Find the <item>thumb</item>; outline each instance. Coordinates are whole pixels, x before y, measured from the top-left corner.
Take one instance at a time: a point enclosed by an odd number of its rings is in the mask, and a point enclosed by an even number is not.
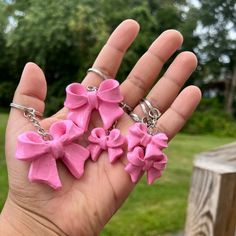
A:
[[[27,107],[31,107],[43,114],[45,107],[44,101],[46,96],[46,90],[47,86],[44,74],[42,70],[35,64],[30,62],[26,64],[24,69],[18,86],[16,90],[14,95],[13,102],[14,103]],[[9,152],[13,151],[15,146],[17,136],[21,133],[27,130],[35,130],[35,129],[29,120],[24,116],[23,111],[15,108],[12,108],[9,116],[7,128],[6,133],[6,156],[12,156]]]
[[[45,105],[44,101],[46,96],[46,92],[47,86],[44,74],[42,70],[35,64],[30,62],[26,64],[24,69],[18,86],[16,90],[14,95],[13,102],[14,103],[27,107],[31,107],[40,112],[40,113],[44,113]],[[23,115],[23,111],[12,107],[9,118],[8,127],[9,129],[12,124],[12,129],[17,130],[22,130],[22,128],[26,126],[29,122]]]
[[[24,116],[24,111],[15,108],[11,108],[6,132],[6,136],[5,151],[8,169],[9,184],[14,190],[15,186],[23,186],[23,184],[29,182],[25,182],[28,171],[28,166],[23,163],[16,161],[14,157],[15,155],[15,148],[17,140],[18,135],[26,131],[30,130],[34,131],[36,130],[32,123]],[[46,89],[47,87],[45,77],[43,72],[36,64],[32,63],[27,63],[24,69],[18,86],[14,94],[13,103],[23,106],[33,108],[39,112],[43,114],[45,106],[44,102],[46,95]]]

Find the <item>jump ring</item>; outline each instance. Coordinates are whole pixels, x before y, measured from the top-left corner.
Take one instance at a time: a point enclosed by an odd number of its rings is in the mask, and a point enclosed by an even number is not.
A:
[[[142,98],[144,99],[141,99],[141,106],[145,114],[154,119],[158,119],[161,115],[161,113],[158,108],[154,107],[146,98]],[[144,108],[144,104],[149,108],[149,112],[148,113],[146,109],[144,109]],[[142,106],[143,103],[143,108]]]

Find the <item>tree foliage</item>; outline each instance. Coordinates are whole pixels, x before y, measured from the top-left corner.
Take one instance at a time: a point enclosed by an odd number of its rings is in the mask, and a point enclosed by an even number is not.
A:
[[[1,73],[0,92],[1,99],[1,86],[13,91],[18,81],[24,65],[27,61],[33,61],[39,64],[45,72],[49,86],[48,93],[48,108],[51,113],[61,106],[64,99],[64,94],[65,86],[73,81],[80,81],[84,76],[87,70],[92,64],[97,54],[114,28],[123,20],[127,18],[132,18],[138,21],[141,26],[141,32],[136,41],[127,53],[118,75],[120,82],[124,79],[138,59],[147,49],[148,45],[163,31],[169,28],[174,28],[181,31],[186,39],[185,47],[183,49],[190,50],[197,46],[198,40],[193,33],[196,26],[196,19],[189,20],[185,7],[187,3],[183,0],[179,1],[131,0],[100,0],[96,1],[90,0],[67,0],[49,1],[27,0],[22,1],[18,0],[6,1],[0,0],[0,7],[4,14],[0,14],[5,22],[0,33],[0,45],[2,37],[4,40],[1,50],[5,63],[1,70],[6,67],[9,72]],[[11,98],[9,93],[8,101],[0,99],[1,105],[7,105]]]
[[[198,18],[198,25],[197,32],[201,40],[197,47],[197,51],[200,56],[200,62],[204,71],[204,76],[212,79],[216,83],[220,80],[224,81],[224,95],[225,109],[229,114],[233,115],[233,103],[235,99],[236,79],[236,4],[235,0],[220,1],[218,0],[211,1],[203,0],[199,0],[197,6],[191,8],[190,13],[192,16]]]

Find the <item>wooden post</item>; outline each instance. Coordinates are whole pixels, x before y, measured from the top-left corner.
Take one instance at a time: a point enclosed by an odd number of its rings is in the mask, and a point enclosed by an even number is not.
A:
[[[230,144],[206,153],[202,153],[196,156],[194,163],[194,167],[192,179],[192,185],[190,190],[186,223],[185,230],[185,236],[232,236],[236,235],[236,143]]]

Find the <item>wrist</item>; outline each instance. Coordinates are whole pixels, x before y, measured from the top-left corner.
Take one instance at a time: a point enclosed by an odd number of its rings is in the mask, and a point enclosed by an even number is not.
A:
[[[0,218],[0,235],[11,236],[9,235],[19,236],[17,235],[25,236],[32,235],[32,236],[36,235],[59,236],[65,236],[65,234],[55,225],[54,224],[43,217],[36,214],[28,210],[21,207],[12,201],[8,198],[1,213]]]

